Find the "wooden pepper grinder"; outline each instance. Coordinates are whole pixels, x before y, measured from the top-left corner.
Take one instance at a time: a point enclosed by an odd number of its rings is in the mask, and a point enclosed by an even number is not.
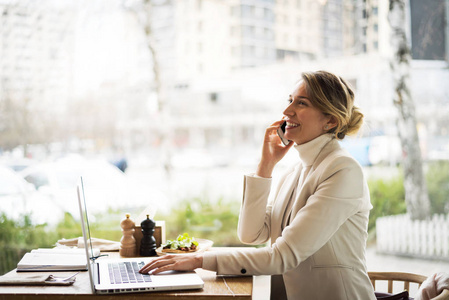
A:
[[[120,224],[121,226],[123,235],[120,241],[121,242],[119,252],[121,256],[127,257],[131,257],[136,256],[136,241],[133,235],[135,230],[135,225],[134,221],[130,218],[130,214],[126,213],[126,218],[122,220]]]
[[[141,222],[141,228],[143,236],[141,240],[140,247],[140,255],[143,256],[155,256],[157,255],[156,250],[156,241],[154,237],[154,230],[156,223],[151,219],[150,219],[148,213],[147,215],[147,219]]]

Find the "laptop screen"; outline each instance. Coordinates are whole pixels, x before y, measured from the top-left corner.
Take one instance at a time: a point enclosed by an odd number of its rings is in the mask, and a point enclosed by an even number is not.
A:
[[[92,243],[90,228],[89,222],[88,215],[87,205],[85,197],[85,192],[83,179],[81,176],[80,178],[81,193],[82,197],[81,200],[83,209],[82,210],[82,218],[84,218],[85,222],[85,226],[87,230],[87,236],[90,253],[90,258],[91,256],[94,260],[95,259],[94,254]]]
[[[85,250],[88,269],[92,292],[93,293],[107,294],[112,293],[119,293],[140,292],[161,290],[173,290],[196,289],[203,288],[204,284],[203,280],[194,272],[169,272],[156,276],[152,276],[151,280],[137,281],[137,274],[143,276],[135,270],[130,272],[127,266],[124,276],[128,275],[128,281],[111,282],[111,273],[114,280],[118,275],[122,275],[120,268],[116,269],[112,266],[112,274],[110,266],[111,264],[119,262],[126,264],[132,264],[138,262],[145,264],[148,260],[141,257],[135,258],[104,260],[95,261],[95,257],[90,258],[89,252],[94,253],[91,240],[86,201],[83,178],[80,178],[80,182],[77,187],[78,199]],[[132,283],[131,279],[135,280]]]
[[[93,266],[92,261],[96,260],[93,254],[93,247],[92,247],[90,231],[88,217],[85,195],[83,178],[81,176],[80,181],[77,187],[78,199],[79,208],[80,212],[81,224],[82,231],[87,264],[90,280],[92,292],[95,293],[94,281],[93,272]],[[90,249],[91,254],[88,253]],[[87,229],[85,228],[87,224]]]

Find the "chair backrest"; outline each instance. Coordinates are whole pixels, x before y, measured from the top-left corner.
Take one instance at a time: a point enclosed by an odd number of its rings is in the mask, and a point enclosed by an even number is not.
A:
[[[410,273],[398,272],[368,272],[368,275],[375,290],[376,288],[376,281],[388,281],[388,293],[393,293],[393,282],[403,282],[403,289],[409,291],[410,291],[410,283],[414,283],[418,284],[418,288],[422,284],[427,277],[422,275]]]

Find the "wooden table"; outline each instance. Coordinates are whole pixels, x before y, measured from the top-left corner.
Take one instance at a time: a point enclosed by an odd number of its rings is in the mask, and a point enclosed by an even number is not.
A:
[[[108,299],[142,299],[149,298],[157,300],[168,299],[230,299],[252,299],[253,280],[252,276],[225,277],[217,276],[215,272],[198,269],[196,271],[204,281],[204,288],[198,290],[159,292],[152,292],[106,295],[92,294],[89,280],[89,276],[87,271],[79,273],[76,278],[76,282],[71,286],[0,286],[0,300],[13,300],[18,299],[25,300],[29,299],[38,300],[61,300]],[[44,273],[53,274],[57,273],[58,276],[72,275],[75,272],[41,272]],[[17,271],[13,269],[9,274]]]

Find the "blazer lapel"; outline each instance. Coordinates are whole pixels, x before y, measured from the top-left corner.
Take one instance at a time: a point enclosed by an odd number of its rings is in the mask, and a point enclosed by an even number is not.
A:
[[[302,181],[301,186],[302,186],[300,190],[298,190],[295,196],[295,201],[292,206],[292,210],[291,211],[295,213],[298,211],[303,207],[304,207],[307,201],[308,197],[304,196],[304,194],[306,194],[310,193],[309,189],[310,185],[310,181],[309,181],[312,170],[310,165],[308,172],[306,171],[305,177]]]
[[[278,194],[273,205],[272,211],[272,215],[271,219],[273,223],[272,224],[272,243],[281,234],[283,217],[290,199],[297,184],[302,169],[302,165],[298,163],[298,166],[287,176],[283,182]],[[294,201],[294,199],[291,200]]]

